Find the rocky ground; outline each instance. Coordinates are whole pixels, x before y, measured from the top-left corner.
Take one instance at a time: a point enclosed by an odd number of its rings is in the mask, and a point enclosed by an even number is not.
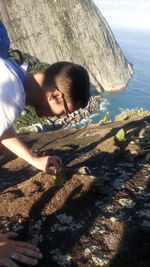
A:
[[[68,129],[20,136],[34,153],[41,155],[51,154],[61,156],[64,163],[63,171],[57,179],[49,175],[39,172],[20,159],[16,159],[10,154],[5,152],[7,156],[1,161],[0,178],[0,224],[1,232],[12,230],[19,232],[20,239],[39,246],[44,255],[43,259],[39,262],[38,267],[53,266],[74,266],[135,267],[146,267],[150,266],[149,252],[150,248],[150,170],[149,157],[138,153],[139,147],[133,141],[139,137],[146,121],[150,123],[150,117],[144,118],[133,118],[120,122],[114,122],[106,124],[89,125],[79,129]],[[114,138],[117,132],[123,128],[127,136],[120,142]]]

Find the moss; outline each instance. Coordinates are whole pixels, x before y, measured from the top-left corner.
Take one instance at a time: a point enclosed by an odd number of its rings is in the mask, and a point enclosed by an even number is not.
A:
[[[14,59],[17,63],[20,62],[20,56],[19,54],[21,53],[21,61],[26,62],[28,65],[28,72],[33,72],[31,73],[36,72],[42,71],[44,70],[50,66],[50,64],[44,62],[40,62],[37,58],[30,55],[26,53],[21,52],[22,51],[16,50],[10,50],[11,58]],[[19,53],[17,52],[18,51],[19,51]]]
[[[37,123],[41,123],[41,125],[43,125],[47,124],[47,120],[51,119],[49,118],[51,117],[41,117],[43,118],[37,116],[35,109],[29,106],[26,106],[25,108],[25,112],[26,114],[25,115],[21,115],[18,119],[14,125],[14,127],[17,131],[18,130],[23,127],[24,127]]]
[[[35,133],[35,131],[33,131],[25,129],[20,129],[19,132],[21,134],[26,134]]]
[[[28,72],[37,72],[42,71],[50,66],[50,64],[44,62],[40,62],[37,58],[30,56],[29,54],[23,53],[24,61],[24,62],[28,63]]]
[[[135,109],[127,109],[125,110],[121,109],[121,113],[116,116],[115,119],[116,120],[118,121],[127,119],[133,116],[142,116],[140,117],[146,116],[150,116],[150,111],[143,110],[145,109],[143,108],[137,108]]]
[[[72,30],[70,18],[68,13],[65,9],[62,14],[62,15],[59,16],[59,19],[64,31],[65,36],[68,41],[71,42],[73,41],[73,30]]]

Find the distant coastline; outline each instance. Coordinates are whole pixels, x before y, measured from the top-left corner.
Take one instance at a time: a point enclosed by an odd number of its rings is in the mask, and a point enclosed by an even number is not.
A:
[[[143,108],[146,110],[150,110],[150,106],[149,102],[150,98],[150,71],[149,73],[150,67],[150,34],[145,31],[142,32],[129,30],[131,31],[121,30],[115,30],[113,32],[124,54],[128,61],[132,63],[134,67],[134,74],[132,78],[125,89],[121,91],[109,93],[104,93],[103,96],[106,100],[105,104],[106,108],[105,112],[109,111],[111,115],[112,120],[119,113],[121,108],[124,109]],[[103,115],[103,110],[102,113]]]

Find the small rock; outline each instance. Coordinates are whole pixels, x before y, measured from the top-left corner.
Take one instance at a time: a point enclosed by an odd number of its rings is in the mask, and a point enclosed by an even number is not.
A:
[[[78,173],[86,175],[92,174],[91,173],[90,169],[86,166],[82,166],[84,167],[80,167],[78,170]]]

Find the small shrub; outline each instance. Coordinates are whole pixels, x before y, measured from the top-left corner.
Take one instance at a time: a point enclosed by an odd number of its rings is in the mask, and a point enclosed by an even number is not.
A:
[[[119,121],[127,119],[133,116],[143,116],[141,117],[146,116],[150,116],[150,111],[143,110],[145,109],[143,108],[138,108],[134,109],[129,109],[123,110],[125,109],[120,109],[121,113],[117,115],[116,114],[115,120]]]

